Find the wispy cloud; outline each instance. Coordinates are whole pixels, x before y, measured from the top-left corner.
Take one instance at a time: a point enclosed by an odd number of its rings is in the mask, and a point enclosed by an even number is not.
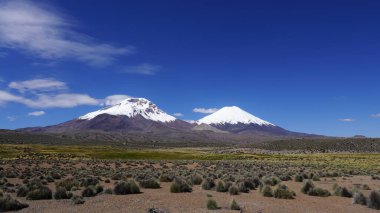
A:
[[[15,120],[18,119],[14,116],[7,116],[7,119],[11,122],[17,121]]]
[[[127,73],[135,74],[148,75],[154,75],[162,68],[158,65],[156,65],[145,63],[135,66],[128,66],[122,69],[122,72]]]
[[[351,118],[344,118],[342,119],[338,119],[339,121],[344,122],[354,122],[355,120]]]
[[[219,110],[218,108],[195,108],[194,107],[193,112],[206,114],[210,114],[215,112]]]
[[[19,81],[14,81],[9,84],[9,88],[15,89],[23,93],[27,91],[51,91],[62,90],[67,89],[66,83],[52,79],[31,79],[33,80]]]
[[[43,111],[36,111],[28,113],[29,116],[41,116],[45,114],[45,112]]]
[[[116,59],[117,56],[133,52],[133,47],[119,47],[109,44],[97,42],[89,36],[79,33],[74,30],[75,26],[56,10],[50,6],[39,3],[28,1],[21,1],[16,0],[12,1],[4,1],[0,3],[0,46],[4,48],[16,49],[44,59],[71,59],[86,63],[95,66],[101,66],[109,64]]]
[[[132,97],[127,95],[123,95],[117,94],[119,95],[113,95],[109,96],[104,99],[104,103],[103,104],[107,106],[111,106],[117,104],[126,99],[130,98]]]
[[[380,113],[376,113],[378,114],[372,114],[371,117],[376,118],[380,118]]]
[[[19,102],[23,100],[25,98],[9,93],[10,92],[0,90],[0,104],[3,104],[9,102]]]
[[[90,95],[84,94],[72,94],[68,94],[48,95],[44,94],[40,94],[37,99],[25,99],[20,103],[22,103],[32,108],[71,108],[76,107],[82,105],[99,105],[100,101],[89,96]]]
[[[176,117],[182,117],[184,115],[181,113],[174,113],[173,115]]]

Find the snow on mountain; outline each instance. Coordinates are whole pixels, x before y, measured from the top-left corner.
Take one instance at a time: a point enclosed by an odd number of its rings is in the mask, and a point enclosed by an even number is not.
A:
[[[144,98],[129,98],[124,100],[119,103],[109,107],[104,108],[100,110],[92,112],[78,118],[80,120],[90,120],[101,114],[106,114],[120,116],[126,116],[132,118],[138,115],[142,116],[146,119],[159,122],[171,122],[176,120],[176,118],[172,116],[167,114],[163,111],[158,108],[155,104],[148,100]]]
[[[243,110],[236,106],[231,106],[233,107],[225,107],[212,114],[205,117],[199,120],[198,119],[198,123],[212,124],[216,125],[221,124],[255,124],[261,126],[275,126],[274,124],[270,123],[259,118]]]

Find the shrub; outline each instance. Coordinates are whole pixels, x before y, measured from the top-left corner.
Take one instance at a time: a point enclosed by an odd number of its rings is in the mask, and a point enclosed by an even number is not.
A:
[[[148,210],[147,208],[147,213],[169,213],[167,211],[157,208],[149,208]]]
[[[24,185],[20,186],[19,186],[16,191],[16,196],[19,197],[26,197],[29,191],[28,187]]]
[[[334,194],[337,196],[350,198],[352,197],[352,193],[345,187],[337,187],[335,190]]]
[[[143,180],[139,182],[141,187],[144,188],[156,189],[160,188],[160,183],[157,183],[159,182],[153,179],[149,179],[147,180]]]
[[[52,199],[52,191],[47,187],[43,186],[41,187],[33,190],[28,193],[26,199],[31,200],[43,200]]]
[[[207,209],[210,210],[215,210],[219,209],[217,202],[213,199],[208,199],[207,204]]]
[[[76,205],[80,204],[84,204],[85,202],[84,198],[83,197],[78,195],[74,195],[71,200],[72,200],[72,203]]]
[[[160,182],[172,182],[174,179],[175,178],[171,175],[165,174],[161,174],[160,178],[159,179]]]
[[[131,181],[126,181],[128,182],[123,181],[115,185],[114,190],[113,189],[114,194],[119,195],[133,194],[137,194],[141,192],[140,191],[139,186],[135,183],[137,182]]]
[[[301,189],[301,192],[305,194],[308,194],[310,190],[311,192],[315,187],[312,181],[308,180],[309,181],[305,181]]]
[[[375,191],[371,191],[371,193],[369,195],[367,202],[367,206],[370,208],[380,210],[380,196],[379,192]]]
[[[294,179],[295,182],[303,182],[303,176],[300,175],[296,175]]]
[[[312,178],[313,181],[320,181],[320,177],[316,175],[315,174]]]
[[[113,192],[114,191],[110,188],[108,188],[103,192],[106,194],[112,194]]]
[[[60,182],[56,183],[56,188],[58,188],[62,187],[66,189],[68,191],[70,191],[72,188],[77,187],[75,188],[79,187],[79,182],[76,180],[72,178],[68,179],[66,179]]]
[[[54,198],[58,200],[63,199],[70,199],[73,195],[72,193],[67,191],[65,188],[61,187],[59,188],[58,188],[56,192],[54,194]]]
[[[185,181],[181,179],[177,178],[172,182],[170,189],[170,192],[175,193],[181,193],[192,192],[192,187]]]
[[[219,192],[227,192],[228,190],[228,188],[224,185],[227,185],[223,182],[225,181],[219,180],[217,184],[216,185],[216,191]]]
[[[192,176],[191,179],[192,184],[197,185],[198,185],[202,184],[203,180],[202,176],[198,174],[196,174]]]
[[[95,177],[86,177],[88,178],[84,178],[81,183],[80,186],[84,187],[95,186],[99,183],[99,180]]]
[[[26,204],[24,204],[19,202],[19,201],[12,198],[12,197],[8,195],[6,196],[1,196],[0,199],[0,212],[13,211],[22,210],[20,209],[26,208],[30,205]]]
[[[365,183],[362,187],[362,190],[371,190],[371,188],[366,184]]]
[[[281,181],[278,177],[272,176],[274,177],[269,177],[263,178],[263,182],[265,185],[274,186],[281,182]]]
[[[239,192],[248,193],[249,192],[249,188],[247,187],[246,186],[244,182],[240,182],[237,184],[239,191]]]
[[[228,190],[228,191],[230,195],[238,195],[239,193],[239,189],[237,185],[235,184],[234,184],[230,186]]]
[[[97,195],[96,190],[93,186],[88,186],[90,187],[86,187],[82,192],[82,197],[93,197]]]
[[[366,205],[367,205],[367,200],[365,196],[360,192],[356,192],[355,194],[354,192],[353,199],[353,204]]]
[[[273,197],[273,191],[271,187],[266,185],[265,185],[262,190],[262,193],[264,197]]]
[[[239,204],[234,200],[236,199],[232,199],[230,203],[230,209],[233,210],[241,210],[241,208]]]
[[[294,199],[295,194],[294,192],[289,190],[286,185],[280,185],[274,190],[273,195],[274,197],[280,199]]]
[[[331,195],[329,191],[321,188],[312,188],[307,194],[311,196],[326,197],[330,196]]]
[[[210,179],[205,179],[202,184],[202,189],[207,190],[211,190],[214,186],[215,188],[215,184],[214,180]]]

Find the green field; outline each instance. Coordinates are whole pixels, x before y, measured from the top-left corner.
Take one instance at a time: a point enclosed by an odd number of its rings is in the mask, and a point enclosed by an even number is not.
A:
[[[61,158],[78,159],[117,160],[201,160],[222,161],[226,160],[233,161],[245,161],[265,163],[269,164],[288,165],[296,167],[311,167],[317,169],[326,169],[342,171],[361,171],[375,173],[380,172],[380,154],[345,154],[341,153],[337,154],[330,153],[310,154],[266,154],[233,152],[225,154],[214,153],[212,149],[202,148],[183,148],[161,149],[132,149],[102,146],[58,146],[36,145],[20,145],[2,144],[0,147],[0,158],[5,160],[10,159],[57,159]]]

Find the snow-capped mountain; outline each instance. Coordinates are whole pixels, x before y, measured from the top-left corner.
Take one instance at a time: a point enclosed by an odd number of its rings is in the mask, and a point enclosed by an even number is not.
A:
[[[136,140],[157,139],[164,140],[171,139],[176,140],[203,141],[216,142],[222,140],[232,141],[236,140],[240,141],[260,136],[304,136],[305,134],[291,132],[259,118],[235,106],[231,107],[225,107],[212,114],[193,123],[190,123],[176,118],[166,113],[150,101],[144,98],[128,98],[114,105],[92,112],[86,114],[75,119],[59,124],[51,126],[20,129],[20,131],[51,133],[57,133],[65,135],[74,135],[72,134],[87,135],[91,138],[106,140],[114,134],[121,134],[121,138],[125,137],[129,139],[132,137]],[[98,134],[105,134],[105,136],[98,136]]]
[[[117,104],[94,112],[91,112],[78,118],[78,119],[83,120],[90,120],[102,114],[105,114],[119,116],[126,116],[132,118],[137,116],[141,116],[146,119],[159,122],[172,122],[176,120],[176,118],[166,113],[158,108],[155,104],[148,100],[144,98],[131,98],[124,100]]]
[[[47,132],[65,132],[93,130],[112,132],[145,132],[186,130],[194,127],[194,125],[178,119],[166,113],[160,109],[152,102],[144,98],[128,98],[117,104],[89,113],[78,118],[57,125],[45,127],[28,129],[28,131]]]
[[[231,124],[255,124],[261,126],[275,126],[275,125],[269,122],[263,120],[243,110],[236,106],[231,106],[233,107],[225,107],[212,114],[205,117],[199,120],[198,123],[202,123],[211,125],[212,124],[216,125]]]
[[[197,121],[198,124],[207,124],[216,128],[220,130],[225,131],[232,133],[242,134],[263,135],[265,136],[270,135],[284,136],[285,135],[297,135],[298,133],[288,131],[269,122],[259,118],[243,110],[236,106],[231,107],[225,107],[210,115],[209,115]]]

